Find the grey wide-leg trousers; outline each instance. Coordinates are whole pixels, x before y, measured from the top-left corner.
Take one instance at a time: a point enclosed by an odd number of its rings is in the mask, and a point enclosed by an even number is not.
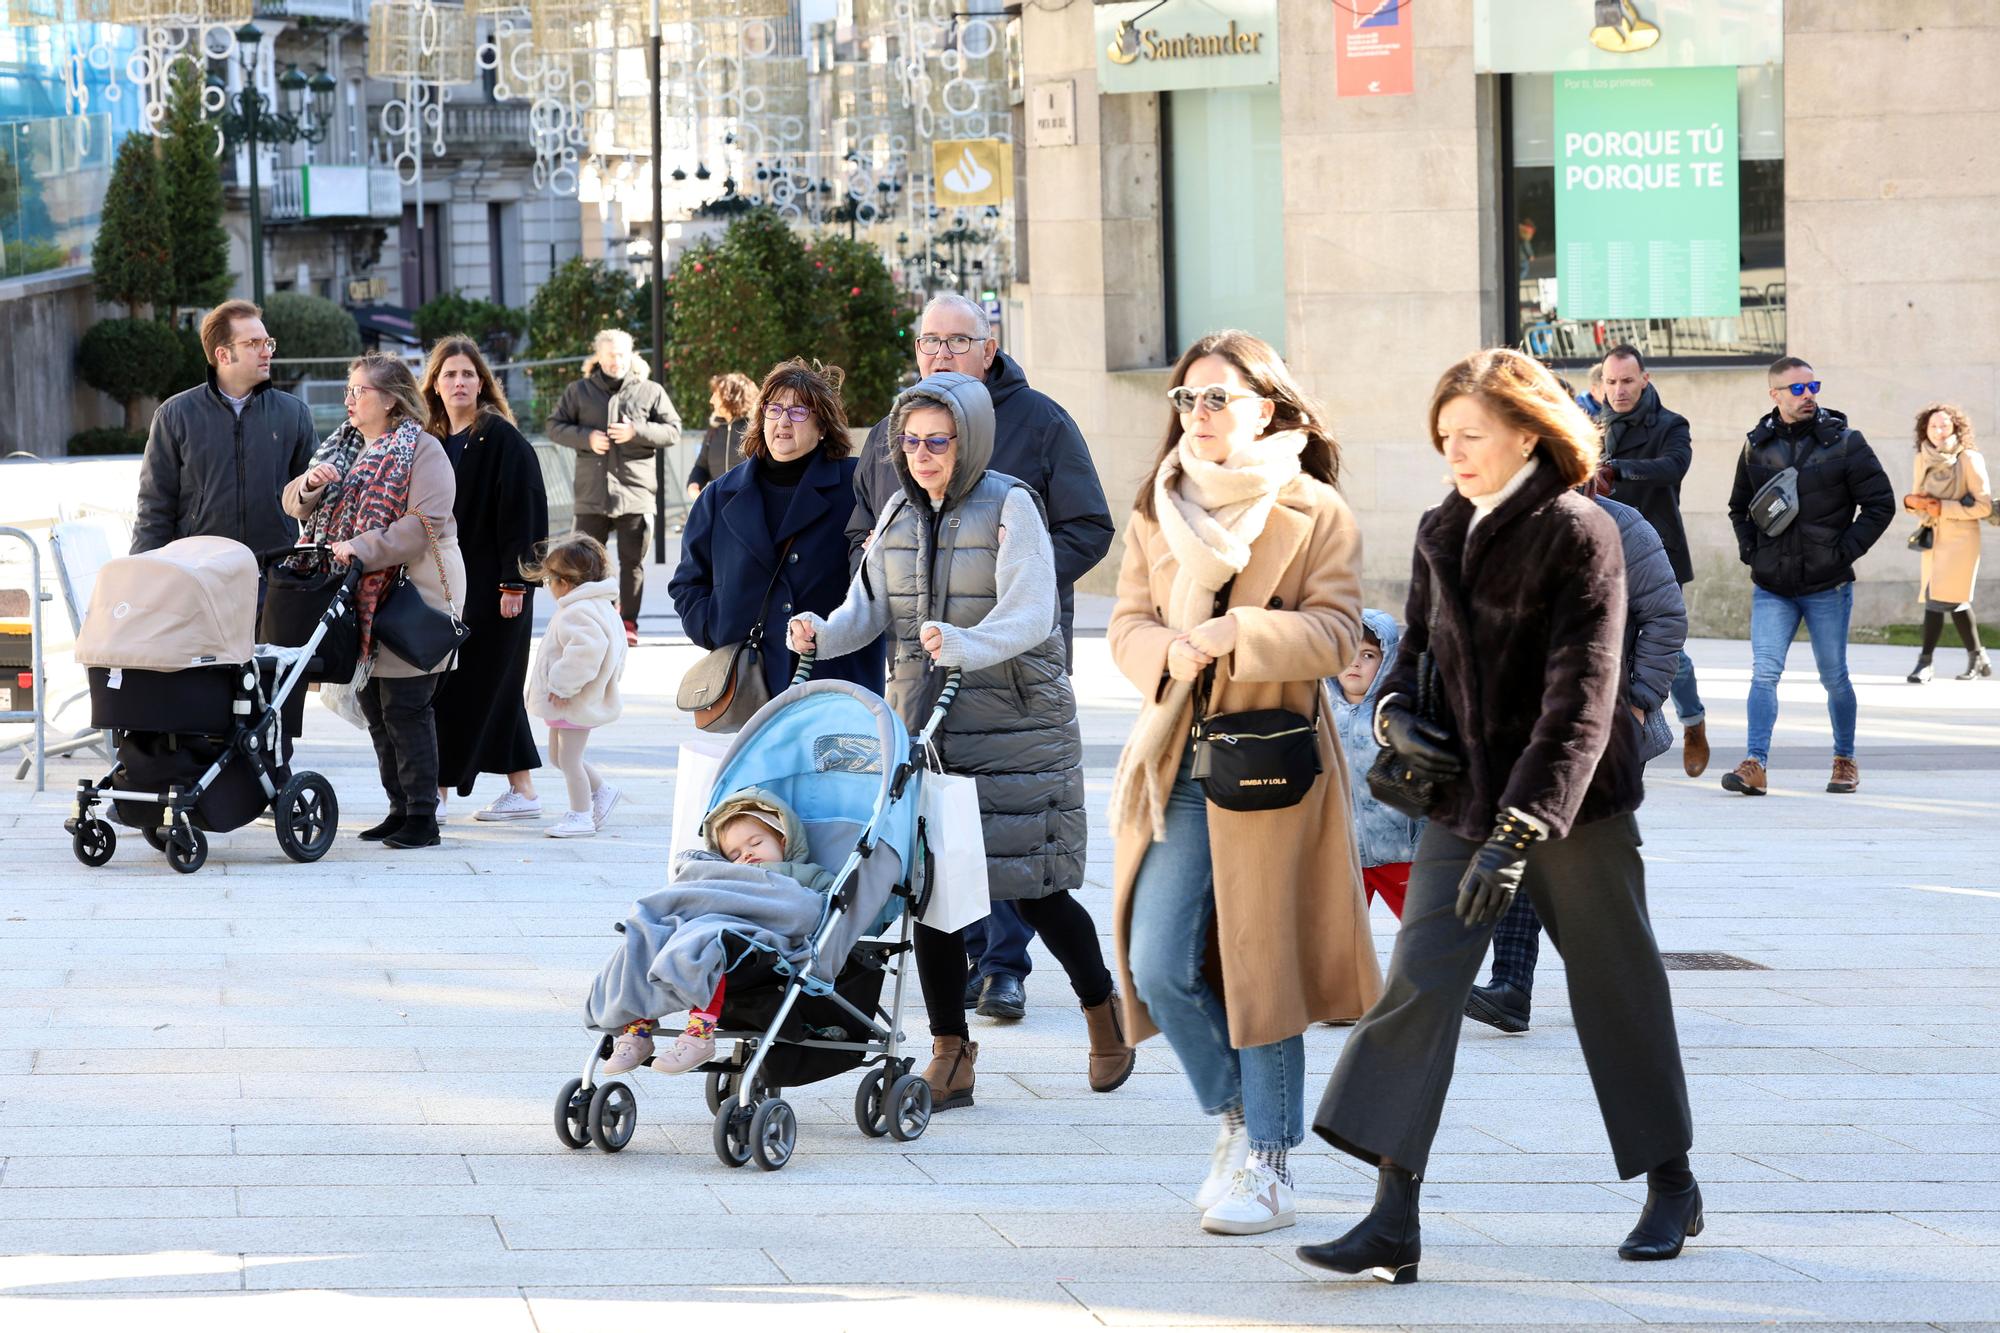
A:
[[[1648,917],[1638,827],[1630,814],[1604,819],[1530,849],[1523,886],[1565,963],[1575,1025],[1621,1179],[1630,1178],[1689,1151],[1692,1127],[1669,987]],[[1352,1030],[1320,1103],[1313,1127],[1324,1139],[1374,1165],[1384,1158],[1422,1177],[1452,1076],[1465,1005],[1495,926],[1466,927],[1454,913],[1457,885],[1478,844],[1431,825],[1420,845],[1383,994]]]

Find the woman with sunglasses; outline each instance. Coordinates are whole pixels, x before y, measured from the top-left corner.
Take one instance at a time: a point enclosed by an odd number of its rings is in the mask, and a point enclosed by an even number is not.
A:
[[[1107,637],[1114,660],[1143,701],[1116,770],[1108,815],[1115,838],[1114,933],[1130,996],[1127,1026],[1137,1040],[1163,1031],[1185,1070],[1203,1113],[1221,1121],[1208,1173],[1193,1195],[1205,1231],[1257,1235],[1295,1223],[1294,1183],[1287,1152],[1304,1141],[1304,1031],[1315,1021],[1353,1020],[1370,1007],[1381,988],[1353,835],[1347,771],[1322,704],[1323,682],[1355,662],[1363,643],[1360,529],[1336,488],[1339,452],[1323,410],[1303,393],[1273,347],[1246,332],[1223,330],[1190,345],[1174,369],[1164,441],[1136,499]],[[1279,708],[1313,720],[1319,772],[1297,805],[1245,812],[1212,805],[1200,780],[1190,726],[1205,717]]]
[[[1066,970],[1089,1032],[1088,1082],[1093,1091],[1109,1092],[1126,1082],[1135,1057],[1123,1034],[1118,1001],[1091,916],[1072,894],[1083,882],[1087,828],[1080,733],[1067,671],[1053,548],[1039,500],[1023,481],[989,470],[997,425],[991,397],[979,379],[943,371],[904,391],[891,412],[889,437],[902,490],[884,504],[845,602],[829,616],[802,614],[791,620],[790,643],[797,652],[846,653],[888,631],[894,645],[887,698],[913,730],[923,723],[951,667],[961,671],[961,690],[939,729],[938,750],[946,771],[976,778],[992,900],[1013,902]],[[933,1038],[933,1058],[925,1073],[936,1110],[973,1105],[977,1046],[969,1040],[964,1001],[968,967],[963,934],[919,925],[915,951]]]
[[[783,626],[795,613],[832,611],[845,597],[848,571],[845,527],[854,503],[853,479],[856,466],[841,395],[843,370],[793,358],[771,369],[758,392],[740,450],[748,465],[732,467],[708,484],[693,503],[682,538],[680,562],[669,584],[670,595],[689,637],[704,650],[741,642],[758,633],[765,684],[774,697],[788,686],[797,661],[784,642]],[[814,678],[847,680],[879,693],[883,685],[880,645],[872,640],[815,662]]]

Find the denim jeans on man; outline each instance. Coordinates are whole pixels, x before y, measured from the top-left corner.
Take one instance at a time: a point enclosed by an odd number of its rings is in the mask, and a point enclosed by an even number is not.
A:
[[[1024,980],[1033,967],[1027,950],[1035,934],[1011,902],[1002,901],[991,904],[988,916],[963,928],[963,935],[970,969],[981,982],[993,974],[1005,974]]]
[[[1670,694],[1681,725],[1685,729],[1703,724],[1705,720],[1705,708],[1700,698],[1691,657],[1684,651],[1679,654],[1676,674],[1670,687]]]
[[[1847,644],[1853,601],[1853,584],[1846,585],[1801,597],[1785,597],[1755,586],[1750,620],[1754,671],[1748,699],[1748,758],[1768,765],[1770,743],[1778,712],[1777,687],[1786,665],[1787,655],[1801,623],[1805,624],[1822,687],[1826,690],[1836,757],[1854,758],[1857,703],[1847,666]]]
[[[1231,1046],[1225,1009],[1201,973],[1215,907],[1205,796],[1185,760],[1166,803],[1165,841],[1151,844],[1135,882],[1129,943],[1129,960],[1134,990],[1181,1061],[1205,1113],[1216,1116],[1240,1105],[1253,1149],[1270,1150],[1294,1148],[1304,1139],[1304,1045],[1302,1035],[1267,1045],[1238,1049]]]

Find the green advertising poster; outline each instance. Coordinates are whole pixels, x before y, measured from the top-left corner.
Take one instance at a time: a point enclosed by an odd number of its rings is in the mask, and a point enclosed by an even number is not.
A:
[[[1574,72],[1554,74],[1555,171],[1558,297],[1565,319],[1658,318],[1735,316],[1740,308],[1737,72],[1731,67],[1620,72]]]

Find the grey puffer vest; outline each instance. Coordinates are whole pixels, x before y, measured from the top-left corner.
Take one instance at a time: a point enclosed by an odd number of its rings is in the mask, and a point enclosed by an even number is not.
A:
[[[964,675],[960,691],[940,730],[939,752],[947,771],[976,778],[988,864],[990,897],[995,901],[1031,899],[1081,887],[1087,834],[1080,734],[1056,609],[1050,606],[1051,633],[1042,643],[1009,661]],[[990,471],[960,500],[948,502],[940,519],[914,503],[907,491],[891,502],[897,508],[880,533],[894,647],[887,698],[912,728],[924,722],[945,678],[921,647],[918,631],[927,619],[970,629],[987,616],[997,601],[996,566],[1003,504],[1009,492],[1025,483]]]

